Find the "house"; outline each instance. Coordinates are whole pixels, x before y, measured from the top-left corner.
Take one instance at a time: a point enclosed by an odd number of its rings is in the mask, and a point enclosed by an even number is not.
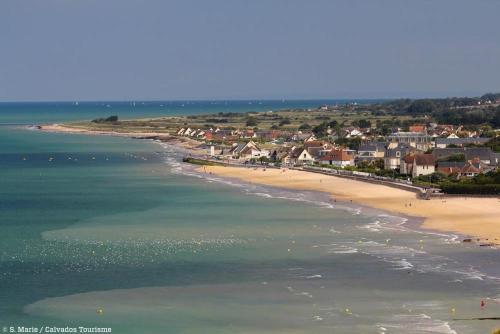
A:
[[[257,136],[257,135],[254,131],[253,129],[244,129],[246,130],[242,131],[242,134],[241,134],[243,138],[256,138]]]
[[[274,140],[278,138],[282,135],[282,132],[279,130],[270,130],[268,131],[260,131],[255,134],[255,137],[263,138],[267,140]]]
[[[388,136],[389,142],[390,140],[389,148],[395,147],[400,143],[407,144],[417,149],[422,151],[426,151],[432,147],[431,136],[424,133],[414,132],[397,132]]]
[[[278,146],[278,147],[272,150],[271,151],[270,157],[272,161],[283,161],[283,159],[285,159],[295,147],[293,145],[292,147],[286,146]]]
[[[379,142],[371,142],[369,143],[361,144],[358,150],[357,160],[360,161],[366,161],[370,162],[377,159],[383,159],[385,155],[386,151],[385,143]]]
[[[260,150],[254,142],[250,140],[250,141],[246,143],[242,143],[234,144],[232,148],[230,149],[229,153],[232,157],[232,158],[240,160],[247,161],[251,159],[257,159],[263,157],[269,157],[269,152],[265,150]]]
[[[455,126],[451,125],[440,125],[433,123],[431,123],[431,129],[428,129],[428,134],[432,136],[433,137],[444,137],[454,133],[456,130]]]
[[[466,163],[461,169],[458,174],[458,177],[467,177],[471,178],[476,176],[480,174],[482,171],[480,163],[475,164],[471,163]]]
[[[466,164],[466,162],[448,161],[438,161],[437,164],[437,172],[447,175],[455,174],[459,174],[462,169]]]
[[[415,154],[414,159],[412,171],[412,177],[416,177],[422,175],[427,175],[431,174],[435,172],[435,163],[434,156],[431,154]]]
[[[465,152],[465,156],[467,161],[472,161],[477,160],[484,164],[494,166],[498,166],[499,163],[497,155],[492,151],[490,147],[464,147]]]
[[[206,131],[204,134],[204,139],[207,141],[212,141],[213,139],[213,135],[212,131]]]
[[[317,140],[314,134],[309,134],[304,140],[304,142],[316,141]]]
[[[320,157],[320,162],[324,164],[334,165],[341,167],[350,166],[354,166],[355,151],[341,148],[339,149],[332,149],[326,154]]]
[[[388,170],[395,169],[400,169],[401,163],[402,158],[410,154],[415,153],[416,149],[412,147],[407,144],[402,143],[397,145],[397,146],[393,148],[387,149],[384,159],[384,169]]]
[[[456,146],[463,147],[466,145],[472,144],[481,145],[486,143],[492,139],[490,138],[486,138],[482,137],[472,138],[469,137],[465,138],[453,137],[449,137],[447,138],[436,138],[435,141],[435,147],[438,148],[446,148],[452,145]]]
[[[288,165],[295,165],[310,164],[314,163],[315,159],[314,158],[308,151],[305,147],[294,147],[287,155],[283,157],[282,162],[283,164]]]
[[[348,138],[356,137],[360,137],[364,134],[363,133],[359,128],[352,127],[349,127],[349,128],[344,129],[345,133],[345,137]]]
[[[409,132],[420,133],[427,133],[427,129],[425,125],[419,124],[414,124],[416,125],[409,126]]]
[[[414,155],[415,154],[411,153],[403,157],[400,161],[400,174],[409,175],[413,174],[412,173],[414,159]]]
[[[303,133],[300,131],[297,132],[290,138],[294,141],[315,141],[316,139],[313,134],[309,133]]]
[[[438,148],[434,149],[432,153],[436,160],[441,160],[452,155],[463,154],[466,161],[472,161],[477,159],[484,164],[493,166],[497,166],[499,162],[496,154],[488,147],[464,147],[462,148]]]
[[[435,172],[435,160],[433,154],[424,154],[421,153],[417,154],[404,156],[400,169],[401,174],[406,174],[415,177],[423,175],[427,175],[431,174]]]
[[[314,148],[312,147],[318,148],[325,149],[329,147],[329,145],[327,142],[320,140],[311,140],[309,141],[305,141],[304,143],[304,147],[307,148]]]

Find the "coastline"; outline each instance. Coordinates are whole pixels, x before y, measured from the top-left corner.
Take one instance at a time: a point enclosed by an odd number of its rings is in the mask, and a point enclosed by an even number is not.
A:
[[[496,217],[500,217],[500,198],[465,197],[437,198],[429,200],[419,199],[414,192],[377,184],[299,170],[250,168],[226,166],[205,166],[196,168],[199,173],[207,172],[223,177],[238,179],[250,183],[287,189],[313,191],[329,194],[333,200],[338,200],[347,203],[351,202],[364,206],[416,219],[421,222],[420,228],[429,230],[459,234],[479,244],[493,244],[500,245],[500,223]],[[207,154],[204,150],[199,148],[200,143],[187,137],[181,140],[166,133],[146,132],[148,133],[95,131],[54,124],[39,126],[40,131],[75,134],[94,135],[105,135],[149,139],[153,137],[157,139],[188,151],[195,155]],[[487,213],[483,208],[488,208]]]
[[[218,176],[240,179],[250,183],[297,190],[316,191],[329,194],[333,200],[337,200],[348,203],[354,203],[376,209],[417,219],[422,221],[421,228],[435,231],[456,233],[472,239],[479,244],[493,244],[500,245],[500,224],[497,219],[500,215],[500,200],[496,198],[459,197],[427,200],[420,199],[412,192],[387,186],[304,171],[276,169],[247,168],[224,166],[207,166],[198,168],[198,172],[205,172],[212,173]],[[484,208],[488,208],[488,212],[484,212]]]
[[[137,139],[154,139],[171,144],[190,151],[194,154],[203,154],[204,152],[199,147],[200,143],[192,139],[183,137],[175,137],[165,132],[123,132],[99,131],[67,126],[58,124],[46,124],[42,125],[38,125],[37,128],[40,131],[58,133],[89,135],[95,135],[110,136],[123,137]]]

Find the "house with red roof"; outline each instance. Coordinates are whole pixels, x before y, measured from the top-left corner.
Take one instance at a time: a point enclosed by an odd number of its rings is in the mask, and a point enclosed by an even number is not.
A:
[[[341,149],[333,149],[328,152],[319,159],[322,164],[326,164],[333,165],[341,167],[350,166],[354,166],[355,151],[339,148]]]

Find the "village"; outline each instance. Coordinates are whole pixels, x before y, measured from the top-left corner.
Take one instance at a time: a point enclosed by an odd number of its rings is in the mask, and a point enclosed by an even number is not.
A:
[[[256,131],[249,129],[237,130],[180,128],[175,135],[196,139],[203,143],[212,158],[240,164],[263,164],[287,167],[300,166],[317,166],[351,170],[366,170],[379,171],[380,175],[403,176],[413,178],[438,173],[448,176],[452,175],[459,179],[472,177],[497,169],[500,153],[495,153],[490,147],[484,146],[494,138],[482,137],[476,132],[465,131],[461,126],[431,124],[422,124],[409,125],[408,131],[399,130],[384,137],[372,136],[370,128],[348,127],[343,130],[341,141],[334,129],[328,129],[326,138],[319,138],[311,131],[283,132],[278,130]],[[337,142],[345,142],[345,138],[360,144],[356,149]]]

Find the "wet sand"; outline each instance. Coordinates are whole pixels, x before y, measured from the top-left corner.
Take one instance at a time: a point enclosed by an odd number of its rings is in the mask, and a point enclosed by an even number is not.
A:
[[[310,172],[284,169],[264,169],[211,166],[206,166],[206,172],[210,172],[220,176],[237,178],[252,183],[292,189],[325,192],[331,194],[332,198],[342,201],[351,202],[404,215],[423,218],[423,228],[431,229],[446,232],[453,232],[481,239],[476,241],[483,243],[491,243],[500,244],[500,198],[458,197],[427,200],[420,199],[412,192],[386,186],[333,176],[329,176]],[[203,167],[198,170],[204,172]]]

